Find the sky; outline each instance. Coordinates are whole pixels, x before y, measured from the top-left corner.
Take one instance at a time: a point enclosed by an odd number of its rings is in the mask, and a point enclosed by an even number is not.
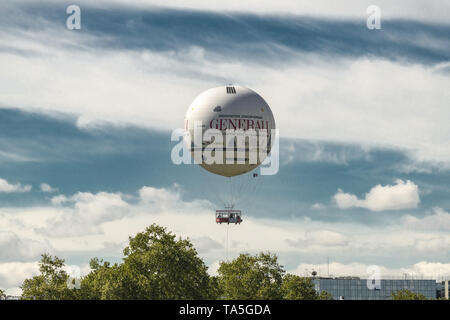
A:
[[[304,276],[314,269],[321,275],[352,275],[367,277],[367,266],[376,265],[384,276],[409,276],[439,279],[450,278],[450,129],[448,125],[450,93],[450,4],[446,1],[378,1],[381,12],[381,30],[369,30],[366,25],[368,1],[276,1],[175,1],[120,1],[76,2],[81,10],[81,30],[69,30],[66,26],[70,1],[17,1],[0,4],[0,287],[10,294],[19,294],[22,280],[38,273],[37,262],[44,251],[65,259],[68,265],[79,266],[85,274],[92,256],[119,263],[128,238],[155,222],[184,238],[189,237],[214,275],[221,261],[245,252],[253,254],[262,251],[275,252],[286,271]],[[183,126],[184,113],[196,96],[206,89],[231,83],[250,87],[264,97],[271,107],[280,135],[280,168],[278,174],[258,177],[255,184],[250,174],[240,178],[247,188],[240,202],[245,221],[238,226],[228,227],[214,224],[214,211],[220,204],[221,189],[228,188],[226,178],[215,177],[194,165],[174,165],[170,154],[177,142],[170,139],[172,131]]]

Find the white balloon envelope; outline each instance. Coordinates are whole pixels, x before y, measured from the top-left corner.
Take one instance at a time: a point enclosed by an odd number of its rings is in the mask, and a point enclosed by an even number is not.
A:
[[[196,149],[202,151],[201,159],[196,158],[198,164],[209,172],[226,177],[232,177],[246,173],[259,166],[270,151],[273,142],[272,131],[275,127],[275,121],[271,109],[264,99],[256,92],[246,87],[229,85],[208,89],[195,98],[186,113],[185,120],[185,129],[189,133],[188,146],[193,156]],[[200,145],[194,145],[195,125],[201,123],[202,132],[213,131],[222,133],[223,140],[203,139]],[[235,139],[231,145],[227,143],[226,133],[230,133],[238,135],[250,136],[255,133],[258,137],[258,142],[255,146],[249,138],[245,138],[245,144],[240,148]],[[212,163],[205,157],[206,153],[214,155],[217,151],[222,151],[223,161],[216,161]],[[258,155],[256,159],[251,157],[250,152],[254,152]],[[233,152],[233,156],[230,160],[229,152]],[[265,139],[260,140],[265,134]],[[260,141],[266,141],[262,145]]]

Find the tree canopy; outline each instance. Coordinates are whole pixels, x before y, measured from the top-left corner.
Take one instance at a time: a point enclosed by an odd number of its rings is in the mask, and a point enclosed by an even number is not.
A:
[[[248,254],[241,254],[234,260],[230,262],[222,262],[218,270],[219,278],[219,284],[223,291],[223,297],[226,299],[282,299],[281,288],[282,282],[285,271],[282,266],[278,264],[276,256],[269,253],[259,253],[258,255],[252,256]]]
[[[43,253],[39,266],[40,274],[24,281],[22,287],[22,299],[150,299],[154,300],[163,299],[183,300],[188,299],[308,299],[312,300],[331,297],[325,293],[318,294],[311,279],[288,274],[279,263],[276,255],[264,252],[254,255],[242,254],[230,262],[221,262],[217,276],[208,275],[206,266],[189,239],[178,238],[163,227],[154,224],[129,239],[128,245],[124,249],[122,262],[113,264],[98,258],[92,258],[90,262],[91,271],[79,280],[80,286],[76,289],[69,285],[73,281],[65,270],[65,260]]]
[[[86,291],[85,296],[94,299],[215,299],[217,292],[213,281],[207,272],[207,267],[197,253],[191,242],[187,239],[176,239],[175,235],[169,232],[164,228],[153,224],[143,232],[139,233],[134,237],[130,237],[128,246],[123,250],[124,256],[122,264],[110,264],[97,259],[92,259],[90,265],[93,271],[84,278],[81,283],[82,291]]]
[[[314,283],[311,278],[305,277],[301,277],[297,275],[290,274],[286,274],[283,279],[282,290],[283,299],[290,300],[331,300],[333,299],[332,295],[325,291],[321,291],[319,294],[315,289]]]
[[[405,289],[404,290],[400,290],[392,293],[391,296],[392,296],[392,300],[428,300],[426,296],[420,293],[413,292],[409,290]]]
[[[34,299],[57,300],[76,299],[78,294],[77,290],[70,290],[68,284],[69,276],[63,268],[64,266],[64,260],[47,254],[42,254],[39,266],[40,275],[24,280],[22,287],[22,299]]]
[[[286,273],[282,265],[279,264],[277,256],[270,253],[260,253],[253,256],[246,254],[241,254],[237,258],[230,262],[222,262],[218,270],[218,281],[223,294],[223,299],[232,299],[269,300],[273,299],[302,300],[332,299],[331,295],[324,291],[318,293],[315,289],[312,279]]]

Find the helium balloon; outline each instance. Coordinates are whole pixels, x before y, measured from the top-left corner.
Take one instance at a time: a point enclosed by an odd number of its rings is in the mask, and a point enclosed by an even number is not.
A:
[[[266,130],[267,138],[266,152],[262,156],[258,156],[256,161],[249,161],[249,150],[247,144],[245,151],[245,161],[234,161],[231,163],[224,161],[221,163],[208,163],[202,158],[199,165],[208,171],[215,174],[227,177],[232,177],[246,173],[254,169],[260,165],[271,148],[273,142],[271,130],[275,129],[275,121],[271,109],[264,99],[256,92],[246,87],[229,85],[208,89],[195,98],[186,113],[185,120],[185,129],[190,135],[191,139],[189,148],[193,154],[195,149],[193,144],[194,130],[195,123],[201,122],[202,126],[202,130],[215,129],[223,133],[223,150],[224,158],[227,150],[225,135],[227,130],[239,130],[243,132],[254,132],[259,133],[266,132],[261,130]],[[200,147],[203,151],[205,147],[204,141]],[[236,147],[233,143],[232,149],[236,151]]]

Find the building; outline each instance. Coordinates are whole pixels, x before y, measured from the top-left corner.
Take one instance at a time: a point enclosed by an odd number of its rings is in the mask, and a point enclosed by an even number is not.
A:
[[[446,281],[439,282],[437,285],[437,298],[442,298],[449,299],[450,297],[450,281],[448,280],[444,280]]]
[[[314,278],[313,281],[318,292],[325,291],[329,292],[335,300],[390,300],[393,292],[406,289],[423,295],[429,299],[437,299],[437,284],[436,280],[410,279],[394,279],[390,280],[386,279],[381,279],[376,282],[373,280],[362,279],[355,277],[325,278]],[[447,282],[447,289],[448,287],[448,280]]]

